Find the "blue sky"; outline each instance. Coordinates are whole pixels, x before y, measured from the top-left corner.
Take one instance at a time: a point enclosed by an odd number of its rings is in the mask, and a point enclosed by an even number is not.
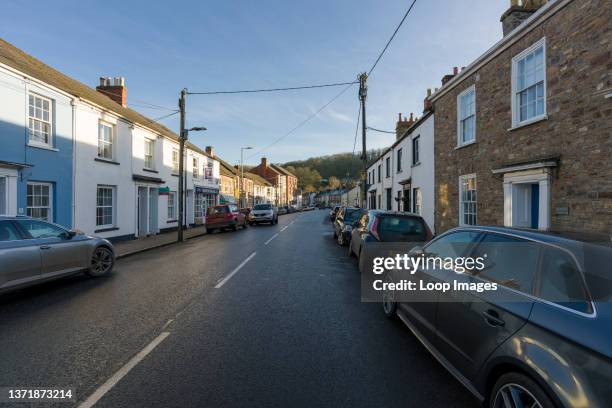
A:
[[[95,87],[99,76],[125,76],[128,89],[128,105],[154,119],[169,112],[140,107],[142,101],[170,108],[175,108],[180,89],[186,87],[190,91],[206,91],[278,87],[350,81],[370,67],[410,4],[410,0],[208,1],[31,1],[4,0],[0,20],[0,36],[69,76]],[[398,112],[420,114],[426,89],[440,87],[440,78],[455,66],[466,66],[501,37],[500,16],[509,5],[507,0],[419,0],[369,80],[368,126],[393,131]],[[332,88],[283,93],[207,96],[189,96],[187,103],[187,125],[207,126],[208,132],[192,135],[193,141],[202,146],[213,145],[220,156],[232,163],[240,161],[240,146],[264,147],[290,130],[337,94],[341,88]],[[313,156],[352,151],[358,107],[357,86],[344,94],[314,119],[276,145],[249,158],[248,162],[257,163],[263,154],[274,162],[304,159]],[[394,139],[393,135],[368,132],[368,148],[387,146]],[[178,114],[160,122],[174,130],[178,129]]]

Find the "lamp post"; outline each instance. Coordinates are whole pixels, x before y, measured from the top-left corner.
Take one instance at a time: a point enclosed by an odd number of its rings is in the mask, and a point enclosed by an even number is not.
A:
[[[243,169],[243,154],[244,150],[250,150],[254,148],[250,146],[246,147],[242,147],[240,148],[241,154],[240,164],[241,170],[241,174],[239,184],[239,200],[240,200],[239,204],[241,208],[244,208],[243,191],[244,167]]]
[[[183,240],[183,236],[185,212],[185,204],[184,193],[186,182],[184,168],[185,143],[188,139],[188,133],[191,131],[203,131],[208,130],[204,127],[193,127],[189,129],[185,129],[185,109],[186,97],[188,93],[187,89],[182,89],[180,95],[179,102],[180,120],[179,143],[179,184],[178,188],[179,210],[178,236],[177,241],[182,242]]]

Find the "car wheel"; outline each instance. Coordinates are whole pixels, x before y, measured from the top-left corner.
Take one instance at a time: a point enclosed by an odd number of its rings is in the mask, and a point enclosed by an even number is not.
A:
[[[358,255],[358,268],[360,273],[364,273],[363,272],[365,269],[365,257],[363,254],[363,252],[361,248]]]
[[[114,264],[114,260],[112,252],[108,248],[104,247],[97,247],[94,251],[90,260],[90,265],[87,274],[94,277],[102,276],[108,274],[113,268]]]
[[[384,291],[382,297],[382,303],[383,311],[386,317],[392,319],[397,315],[395,313],[397,308],[397,304],[395,301],[395,295],[393,291]],[[388,275],[384,277],[384,282],[388,283],[392,282]]]
[[[343,233],[339,233],[338,235],[337,233],[337,241],[338,245],[343,246],[345,245],[345,241],[344,238]]]
[[[211,228],[206,228],[206,233],[208,234],[212,234],[214,230]]]
[[[489,408],[496,408],[519,407],[521,406],[539,408],[551,408],[555,406],[544,390],[534,381],[525,375],[515,372],[511,372],[501,376],[496,382],[490,395],[488,405]]]
[[[238,224],[236,224],[238,223],[234,224],[231,228],[233,231],[237,231],[238,229]]]
[[[352,240],[350,240],[348,246],[348,256],[351,258],[355,257],[355,254],[353,250]]]

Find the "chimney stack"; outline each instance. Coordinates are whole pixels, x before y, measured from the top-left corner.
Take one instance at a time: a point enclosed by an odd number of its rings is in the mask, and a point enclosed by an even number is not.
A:
[[[546,3],[547,0],[510,0],[510,8],[501,16],[500,21],[502,22],[503,36],[505,36],[521,24],[525,20]]]
[[[425,99],[424,100],[424,108],[423,113],[425,113],[432,110],[433,108],[430,98],[432,94],[432,92],[431,88],[428,88],[427,91],[427,95]]]
[[[267,158],[263,157],[261,159],[261,166],[263,169],[267,169],[268,167],[268,163]]]
[[[100,77],[100,84],[96,88],[97,91],[103,94],[124,107],[126,107],[127,88],[125,86],[125,81],[124,77],[115,77],[114,79],[110,77]]]
[[[453,73],[444,75],[441,81],[443,87],[446,83],[447,83],[458,74],[458,67],[453,67]]]
[[[206,146],[205,149],[205,151],[209,156],[214,158],[214,150],[213,146]]]
[[[402,137],[409,128],[414,124],[416,120],[413,115],[413,113],[410,114],[410,118],[408,119],[404,116],[402,120],[402,115],[400,112],[398,115],[398,121],[396,125],[396,140],[397,140]]]

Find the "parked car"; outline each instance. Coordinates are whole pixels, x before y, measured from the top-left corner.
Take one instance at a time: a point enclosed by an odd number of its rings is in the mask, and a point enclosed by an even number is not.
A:
[[[350,242],[352,233],[352,229],[359,225],[359,221],[364,212],[361,208],[351,207],[342,207],[336,216],[333,225],[334,232],[333,233],[333,238],[337,240],[337,242],[340,246],[344,246]]]
[[[218,229],[232,228],[235,232],[239,227],[245,228],[248,226],[246,216],[240,212],[235,204],[229,204],[227,205],[220,205],[209,207],[207,210],[205,224],[207,233],[211,233]]]
[[[84,271],[87,275],[96,277],[108,274],[112,271],[115,260],[115,251],[112,244],[106,240],[85,235],[48,222],[27,217],[14,217],[0,216],[0,291],[22,287]]]
[[[272,225],[278,223],[278,209],[271,204],[257,204],[253,209],[250,215],[249,222],[252,226],[254,224],[265,223],[269,223]]]
[[[419,215],[410,213],[380,210],[370,210],[362,216],[357,227],[353,228],[349,248],[349,255],[357,255],[359,262],[359,269],[362,273],[371,265],[374,257],[385,256],[396,251],[403,253],[408,252],[412,247],[424,244],[432,239],[433,235],[425,220]]]
[[[336,215],[338,211],[341,207],[342,206],[338,206],[340,205],[332,207],[332,208],[329,215],[332,222],[335,220],[336,216]]]
[[[278,215],[284,215],[288,213],[287,210],[287,208],[283,206],[282,206],[278,208]]]
[[[584,236],[544,233],[518,229],[494,227],[463,227],[448,231],[421,248],[414,248],[412,254],[443,257],[475,257],[487,256],[482,270],[473,269],[461,274],[452,271],[431,269],[417,271],[418,278],[433,282],[498,283],[498,289],[494,294],[472,291],[438,293],[435,302],[415,302],[409,298],[395,303],[393,293],[383,296],[383,312],[390,317],[397,315],[436,358],[488,407],[607,407],[612,399],[612,276],[609,269],[612,262],[612,244],[609,236],[604,238],[607,242],[592,243]],[[397,271],[390,270],[384,280],[398,281]]]

